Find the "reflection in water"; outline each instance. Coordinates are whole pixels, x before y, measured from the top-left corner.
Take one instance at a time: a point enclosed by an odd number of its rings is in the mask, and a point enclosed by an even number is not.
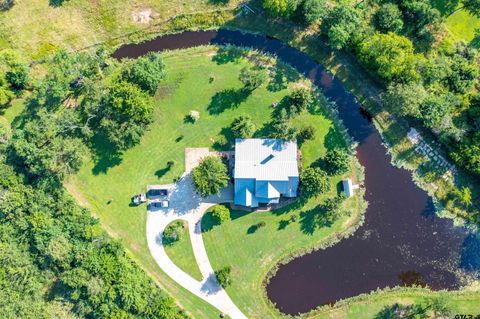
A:
[[[327,98],[336,103],[341,119],[358,145],[357,156],[360,162],[365,168],[366,199],[369,203],[363,226],[351,237],[330,248],[305,255],[279,267],[277,274],[271,279],[267,287],[268,297],[285,313],[294,314],[307,311],[317,306],[389,286],[404,285],[416,285],[427,286],[433,289],[455,289],[461,286],[454,272],[460,268],[473,273],[480,270],[480,247],[478,237],[469,236],[464,229],[454,227],[450,220],[436,217],[431,199],[412,182],[411,173],[392,166],[381,139],[371,122],[371,116],[360,107],[353,95],[345,90],[341,83],[320,65],[305,54],[273,38],[227,30],[190,32],[165,36],[139,44],[125,45],[113,54],[115,58],[129,57],[134,58],[152,51],[190,47],[207,44],[232,44],[244,47],[251,47],[277,56],[283,61],[293,66],[321,89]],[[229,64],[232,58],[224,49],[217,59]]]

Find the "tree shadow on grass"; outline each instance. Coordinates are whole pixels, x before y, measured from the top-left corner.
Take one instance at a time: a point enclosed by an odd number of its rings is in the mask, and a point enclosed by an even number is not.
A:
[[[272,92],[275,92],[287,89],[289,83],[298,81],[300,78],[300,74],[294,70],[286,66],[281,62],[278,59],[274,68],[274,73],[269,82],[266,89]]]
[[[219,135],[220,139],[215,142],[212,146],[213,149],[217,151],[222,151],[231,150],[233,147],[235,138],[230,126],[227,126],[222,128]]]
[[[104,137],[98,135],[93,138],[90,146],[94,155],[94,166],[92,170],[93,175],[106,174],[110,168],[114,167],[119,165],[122,161],[121,153],[116,150]]]
[[[210,103],[207,107],[209,114],[213,115],[217,115],[223,113],[226,109],[236,108],[243,102],[247,100],[251,93],[251,91],[244,88],[239,89],[226,89],[215,94],[212,98]]]
[[[170,171],[171,167],[167,166],[163,168],[158,170],[155,172],[155,176],[160,179],[161,178]]]
[[[217,219],[213,217],[211,212],[206,212],[208,213],[205,213],[201,220],[201,229],[202,233],[211,231],[214,227],[220,225],[220,224]]]
[[[251,225],[247,230],[247,234],[253,234],[257,231],[259,227],[255,224],[256,225]]]
[[[300,226],[302,232],[306,234],[311,235],[319,228],[328,227],[332,226],[334,222],[325,215],[323,207],[319,205],[314,208],[300,213]]]
[[[216,55],[212,57],[212,61],[216,62],[219,65],[235,62],[239,60],[241,58],[242,54],[241,50],[239,48],[232,46],[224,46],[220,47]],[[220,2],[223,0],[210,0],[210,2]]]

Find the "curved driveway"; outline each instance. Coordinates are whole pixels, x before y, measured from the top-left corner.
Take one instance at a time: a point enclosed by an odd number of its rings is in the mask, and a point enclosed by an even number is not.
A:
[[[206,210],[215,204],[232,201],[232,195],[231,186],[223,190],[220,195],[203,198],[196,194],[190,174],[186,173],[177,183],[163,186],[161,187],[169,189],[170,208],[149,209],[147,214],[147,238],[148,246],[153,257],[162,270],[175,281],[187,290],[206,301],[215,307],[222,313],[226,314],[233,319],[240,319],[247,318],[235,305],[222,287],[218,284],[204,246],[201,229],[201,219]],[[194,253],[198,266],[203,277],[203,281],[197,281],[174,264],[166,253],[162,241],[162,235],[165,228],[169,223],[180,218],[187,222]]]

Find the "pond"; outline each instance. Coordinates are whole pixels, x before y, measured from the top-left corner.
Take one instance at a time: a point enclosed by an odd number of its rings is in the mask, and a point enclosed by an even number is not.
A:
[[[186,48],[209,44],[223,45],[228,44],[253,48],[275,55],[298,70],[316,84],[330,100],[335,101],[340,115],[351,136],[358,142],[357,157],[365,169],[366,199],[369,203],[364,224],[349,238],[325,250],[319,250],[297,258],[280,267],[267,286],[267,295],[283,313],[292,314],[308,311],[318,306],[381,288],[413,284],[427,286],[433,289],[458,289],[461,285],[456,273],[463,268],[471,267],[469,254],[472,247],[480,247],[476,237],[469,235],[465,229],[454,226],[452,220],[440,218],[435,215],[431,198],[413,183],[411,172],[393,167],[379,134],[352,94],[346,91],[339,81],[314,60],[298,50],[270,37],[222,29],[217,31],[198,31],[164,36],[139,44],[124,45],[113,54],[115,58],[127,57],[134,58],[152,51]]]

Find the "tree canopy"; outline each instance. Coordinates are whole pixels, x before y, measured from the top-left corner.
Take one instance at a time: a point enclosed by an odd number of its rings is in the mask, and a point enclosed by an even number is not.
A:
[[[192,176],[195,187],[197,191],[204,197],[215,194],[219,194],[222,188],[226,187],[228,183],[229,177],[227,173],[227,166],[223,163],[222,159],[216,156],[209,156],[204,158],[203,158],[199,165],[192,170]]]

